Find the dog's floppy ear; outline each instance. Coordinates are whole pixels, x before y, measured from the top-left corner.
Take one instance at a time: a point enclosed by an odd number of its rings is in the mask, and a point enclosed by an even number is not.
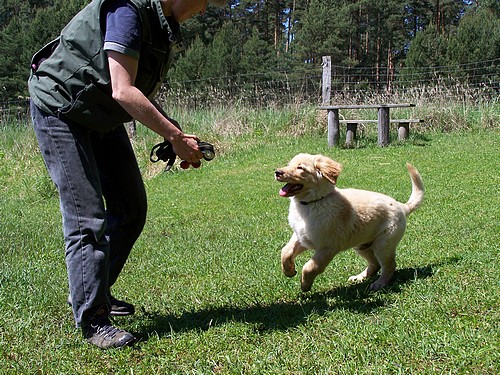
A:
[[[342,165],[329,158],[322,155],[317,155],[314,160],[314,165],[317,171],[324,177],[334,185],[336,185],[337,179],[339,176],[342,169]]]

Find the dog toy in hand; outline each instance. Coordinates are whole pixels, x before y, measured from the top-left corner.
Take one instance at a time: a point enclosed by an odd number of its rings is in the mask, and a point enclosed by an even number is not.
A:
[[[154,146],[151,151],[150,156],[150,161],[154,163],[161,160],[168,163],[164,171],[170,170],[173,165],[175,161],[177,156],[174,151],[172,144],[168,141],[164,141]],[[212,160],[215,156],[215,151],[214,146],[207,142],[198,141],[198,147],[202,153],[205,160],[208,161]],[[190,163],[184,160],[180,164],[181,169],[188,169],[191,164],[195,168],[201,167],[201,163],[190,164]]]

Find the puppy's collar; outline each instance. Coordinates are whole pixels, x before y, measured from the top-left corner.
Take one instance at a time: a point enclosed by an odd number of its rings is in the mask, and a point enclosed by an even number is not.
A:
[[[315,200],[309,201],[300,201],[298,202],[302,205],[306,205],[320,201],[332,194],[334,192],[331,192],[327,194],[326,195]]]

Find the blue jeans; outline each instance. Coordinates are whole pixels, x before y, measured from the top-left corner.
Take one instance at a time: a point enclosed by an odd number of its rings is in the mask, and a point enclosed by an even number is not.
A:
[[[42,111],[31,103],[31,114],[35,132],[41,152],[51,178],[55,184],[59,193],[65,243],[65,255],[73,312],[77,327],[87,324],[97,310],[105,304],[109,309],[110,287],[114,284],[145,224],[147,208],[146,194],[139,168],[124,126],[119,127],[107,133],[98,133],[72,122],[55,117]]]

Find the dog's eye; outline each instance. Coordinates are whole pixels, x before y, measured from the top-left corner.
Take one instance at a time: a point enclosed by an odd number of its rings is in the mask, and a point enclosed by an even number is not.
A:
[[[300,165],[298,166],[297,167],[298,170],[303,170],[304,168]]]

